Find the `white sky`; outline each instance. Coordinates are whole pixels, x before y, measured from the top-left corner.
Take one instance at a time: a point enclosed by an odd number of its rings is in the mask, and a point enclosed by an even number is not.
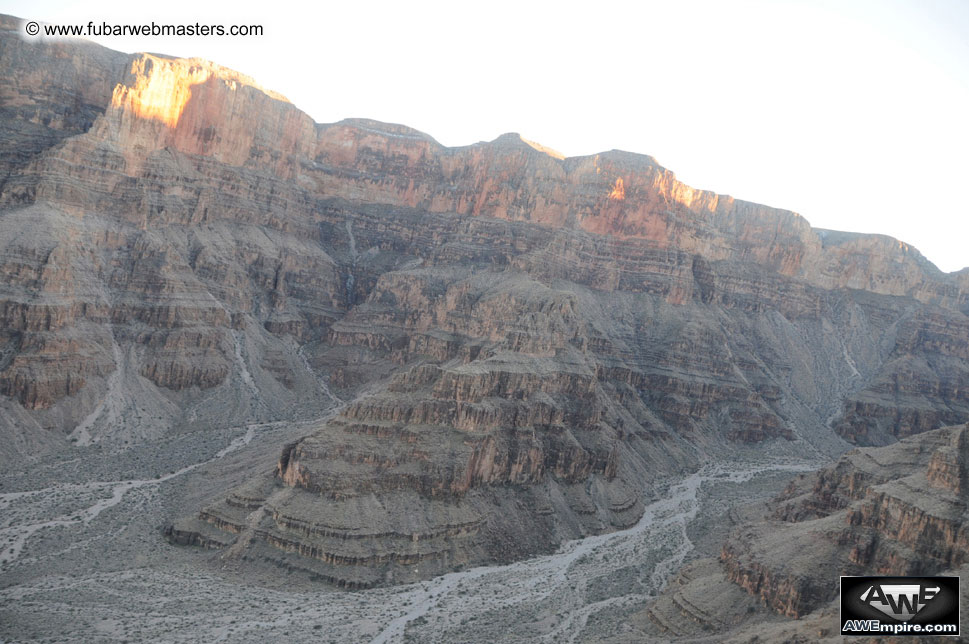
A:
[[[71,23],[262,24],[264,37],[95,38],[112,49],[205,57],[254,77],[262,85],[280,92],[320,123],[361,116],[411,125],[447,145],[464,145],[512,131],[572,156],[617,148],[651,154],[690,185],[799,212],[817,227],[890,234],[914,245],[945,271],[958,270],[969,262],[969,0],[675,0],[593,3],[508,1],[284,2],[89,2],[0,0],[0,12],[51,23]]]

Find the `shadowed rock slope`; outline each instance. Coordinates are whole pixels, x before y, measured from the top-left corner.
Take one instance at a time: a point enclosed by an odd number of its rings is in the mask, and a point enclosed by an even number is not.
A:
[[[768,449],[822,456],[842,452],[847,442],[881,444],[968,418],[969,272],[944,275],[912,248],[890,238],[816,230],[794,213],[690,188],[650,157],[615,151],[563,160],[511,133],[485,143],[449,149],[411,128],[361,119],[321,125],[251,79],[206,61],[122,54],[79,42],[23,42],[11,17],[0,20],[0,388],[0,461],[12,467],[42,452],[198,431],[256,420],[324,417],[308,437],[279,449],[278,467],[170,527],[172,541],[227,548],[226,557],[266,558],[350,587],[421,578],[460,566],[547,551],[563,539],[629,526],[642,512],[640,493],[655,479],[727,450]]]

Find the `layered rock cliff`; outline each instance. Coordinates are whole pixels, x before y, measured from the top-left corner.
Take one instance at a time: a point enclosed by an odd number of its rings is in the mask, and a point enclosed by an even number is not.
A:
[[[76,443],[127,440],[261,419],[317,417],[339,404],[305,439],[279,448],[278,467],[169,528],[173,541],[228,548],[227,556],[264,557],[350,587],[413,579],[481,561],[510,559],[547,550],[563,539],[630,525],[643,510],[638,494],[650,481],[733,445],[768,445],[834,455],[849,441],[876,445],[969,418],[969,392],[962,385],[969,370],[969,273],[943,275],[914,249],[889,238],[815,230],[797,214],[690,188],[650,157],[616,151],[565,160],[513,134],[466,147],[447,148],[411,128],[359,119],[321,125],[250,79],[206,61],[122,54],[74,42],[22,42],[14,18],[0,21],[0,221],[0,435],[11,447],[0,456],[8,463]]]
[[[963,566],[969,559],[969,506],[964,487],[969,466],[969,427],[963,425],[927,432],[887,447],[856,450],[845,455],[832,467],[798,478],[773,503],[772,513],[763,523],[743,526],[724,545],[721,558],[728,578],[764,601],[774,611],[798,619],[838,597],[838,587],[830,582],[840,575],[934,575]]]
[[[969,570],[969,542],[967,538],[969,502],[964,487],[969,466],[969,425],[959,425],[921,433],[889,446],[851,450],[832,465],[798,477],[770,501],[733,509],[720,521],[726,537],[718,558],[699,558],[680,569],[662,594],[628,616],[633,633],[609,641],[772,642],[839,642],[840,636],[840,575],[965,575]],[[858,638],[863,642],[895,641],[887,638]],[[969,590],[961,588],[961,602],[969,601]],[[904,639],[927,642],[939,639],[908,637]]]

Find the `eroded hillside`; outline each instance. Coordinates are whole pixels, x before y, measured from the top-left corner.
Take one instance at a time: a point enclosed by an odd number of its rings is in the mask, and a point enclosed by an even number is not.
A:
[[[303,438],[274,446],[275,465],[173,524],[172,541],[224,548],[226,558],[265,559],[352,587],[420,579],[477,563],[513,560],[552,549],[563,540],[633,526],[643,513],[642,491],[670,474],[693,472],[704,462],[738,450],[771,449],[818,459],[838,454],[850,444],[882,444],[969,418],[969,273],[944,275],[915,250],[893,239],[816,230],[797,214],[690,188],[650,157],[616,151],[565,160],[514,135],[453,149],[407,127],[360,120],[321,125],[250,79],[206,61],[120,54],[77,42],[21,42],[12,18],[0,28],[0,123],[0,430],[6,467],[88,444],[130,444],[250,423],[313,419]]]

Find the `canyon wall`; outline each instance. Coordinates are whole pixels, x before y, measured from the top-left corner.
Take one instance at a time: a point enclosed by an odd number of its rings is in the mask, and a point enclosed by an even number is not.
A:
[[[813,474],[799,476],[771,505],[771,513],[762,521],[743,525],[725,542],[721,558],[727,578],[762,600],[771,610],[797,619],[837,599],[839,588],[830,581],[841,575],[903,575],[930,576],[961,568],[969,559],[969,527],[966,523],[967,499],[964,488],[969,465],[969,427],[961,425],[923,433],[886,447],[855,450],[843,456],[836,464]]]
[[[912,248],[891,238],[817,230],[795,213],[690,188],[650,157],[618,151],[565,159],[515,135],[452,149],[411,128],[359,119],[318,125],[282,97],[215,63],[145,54],[125,55],[79,42],[24,42],[12,17],[0,22],[0,434],[3,464],[27,463],[37,454],[100,442],[118,443],[262,420],[320,418],[302,441],[279,447],[278,466],[169,527],[171,541],[227,548],[227,556],[260,557],[350,587],[416,579],[483,561],[508,560],[548,550],[563,539],[629,526],[642,514],[641,491],[653,481],[735,446],[779,445],[833,456],[853,443],[878,445],[968,419],[969,272],[944,275]],[[936,476],[952,477],[940,459]]]

